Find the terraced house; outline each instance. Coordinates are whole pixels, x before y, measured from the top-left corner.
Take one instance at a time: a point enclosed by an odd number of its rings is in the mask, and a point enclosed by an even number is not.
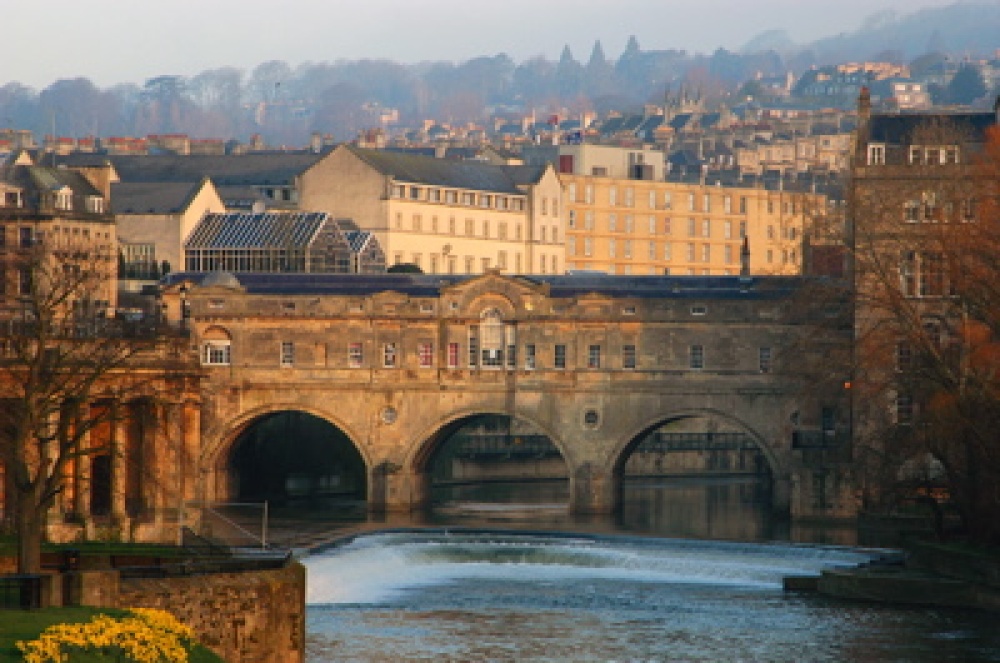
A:
[[[501,166],[472,161],[457,161],[346,146],[338,147],[313,169],[324,173],[322,188],[303,187],[302,198],[314,209],[328,211],[334,218],[351,218],[360,229],[371,231],[378,238],[389,264],[413,263],[426,273],[479,274],[494,269],[506,274],[557,274],[566,269],[561,184],[552,166]]]

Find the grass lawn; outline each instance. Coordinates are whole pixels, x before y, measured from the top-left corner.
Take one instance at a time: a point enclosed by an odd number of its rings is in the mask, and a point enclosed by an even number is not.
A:
[[[15,641],[35,639],[47,626],[60,623],[87,622],[95,615],[103,613],[112,616],[123,616],[127,611],[81,607],[66,607],[31,611],[0,611],[0,663],[14,663],[23,661],[20,653],[15,646]],[[198,644],[192,651],[189,661],[193,663],[225,663],[218,656]],[[73,655],[73,663],[109,663],[115,659],[98,654],[86,653]]]

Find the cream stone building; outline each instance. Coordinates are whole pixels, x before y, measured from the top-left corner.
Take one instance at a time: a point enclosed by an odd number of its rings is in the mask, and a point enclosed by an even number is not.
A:
[[[792,275],[802,273],[804,241],[810,225],[828,212],[826,195],[757,188],[737,188],[655,181],[586,176],[562,173],[560,177],[563,182],[567,213],[566,244],[566,266],[572,270],[593,270],[616,274],[728,275],[740,273],[742,244],[747,240],[750,272],[757,274]]]
[[[32,283],[50,268],[73,275],[87,269],[97,275],[86,287],[75,290],[62,302],[82,315],[99,317],[112,314],[117,304],[117,294],[113,286],[116,269],[114,250],[117,240],[114,218],[108,209],[106,190],[107,175],[97,170],[90,172],[36,165],[24,153],[0,168],[0,319],[23,318],[34,289]],[[38,247],[48,257],[58,262],[36,261]],[[64,280],[52,277],[69,289],[77,277],[70,276]]]
[[[111,185],[113,209],[117,218],[119,246],[126,278],[143,278],[144,265],[162,270],[164,261],[174,270],[183,269],[183,243],[205,214],[226,212],[226,208],[216,188],[210,180],[204,179],[195,185],[182,182],[117,182]]]
[[[507,274],[556,274],[565,271],[565,243],[561,183],[552,166],[498,166],[475,161],[461,161],[358,148],[344,144],[309,169],[308,176],[300,179],[299,202],[300,208],[325,211],[335,218],[351,219],[360,229],[374,233],[385,252],[388,265],[410,263],[427,273],[478,274],[494,269]]]

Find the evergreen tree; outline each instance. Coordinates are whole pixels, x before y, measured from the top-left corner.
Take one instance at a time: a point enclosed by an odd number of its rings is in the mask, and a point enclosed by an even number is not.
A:
[[[578,96],[581,92],[584,78],[584,71],[582,65],[574,59],[568,45],[565,45],[556,68],[556,85],[558,93],[564,100]]]
[[[980,68],[970,64],[965,64],[958,70],[947,87],[947,98],[951,103],[962,104],[969,104],[982,97],[986,94],[987,90]]]

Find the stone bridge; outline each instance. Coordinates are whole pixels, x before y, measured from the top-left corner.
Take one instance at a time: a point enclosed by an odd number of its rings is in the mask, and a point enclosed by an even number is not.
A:
[[[162,307],[172,324],[187,327],[203,365],[200,449],[193,463],[199,500],[224,501],[234,496],[229,460],[238,436],[268,414],[290,411],[306,412],[332,424],[348,438],[366,464],[368,508],[379,510],[412,510],[429,501],[429,462],[444,440],[463,422],[482,414],[506,415],[542,430],[562,454],[569,478],[570,508],[577,513],[608,513],[619,505],[625,462],[644,436],[668,423],[695,418],[709,418],[726,430],[745,433],[766,457],[773,483],[774,507],[795,517],[854,515],[848,462],[850,418],[844,371],[815,368],[850,339],[849,325],[835,324],[843,304],[816,282],[790,277],[635,277],[591,275],[537,277],[409,275],[366,276],[210,273],[173,275],[162,291]]]

